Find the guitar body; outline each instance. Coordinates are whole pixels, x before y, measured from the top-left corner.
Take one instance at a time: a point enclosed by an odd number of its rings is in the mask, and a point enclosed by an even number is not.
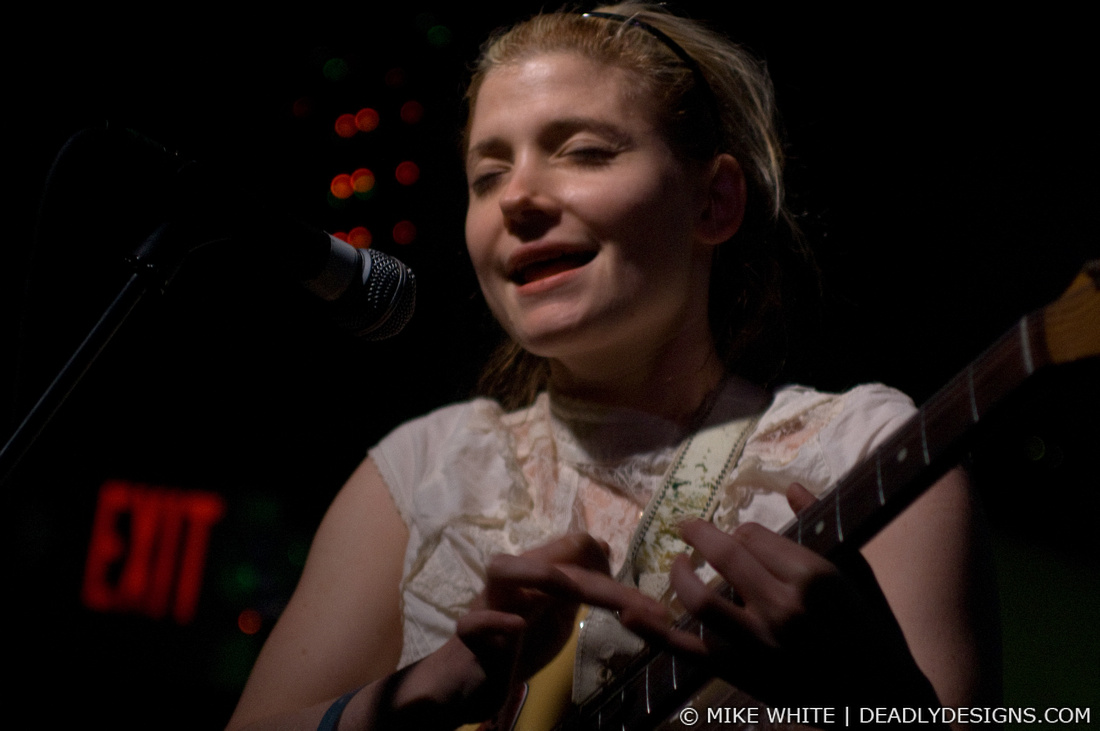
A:
[[[573,668],[581,624],[588,611],[588,607],[581,607],[569,639],[554,659],[537,673],[510,698],[496,719],[480,724],[470,724],[460,727],[459,731],[552,731],[562,718],[566,716],[572,705]]]

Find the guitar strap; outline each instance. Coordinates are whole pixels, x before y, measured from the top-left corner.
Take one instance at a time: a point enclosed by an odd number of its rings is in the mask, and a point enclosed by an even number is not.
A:
[[[679,536],[678,525],[693,516],[710,520],[718,502],[719,490],[733,470],[758,419],[757,415],[701,429],[680,446],[664,479],[648,505],[634,533],[626,559],[616,579],[638,588],[649,596],[660,600],[669,588],[668,573],[674,558],[690,549]],[[582,622],[574,667],[573,700],[578,703],[596,691],[642,650],[644,644],[640,638],[624,629],[611,612],[594,608]]]

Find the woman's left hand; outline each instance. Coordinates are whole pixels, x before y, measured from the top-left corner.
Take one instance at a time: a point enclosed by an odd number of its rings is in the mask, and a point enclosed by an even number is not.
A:
[[[731,600],[700,581],[686,555],[677,558],[671,572],[671,585],[681,603],[706,628],[701,654],[715,665],[715,672],[760,700],[776,705],[833,706],[863,702],[869,705],[937,703],[930,685],[918,667],[869,567],[855,550],[843,558],[840,567],[810,550],[756,524],[742,524],[730,535],[699,519],[681,526],[684,540],[723,577],[735,593]],[[796,512],[815,501],[812,495],[799,485],[792,485],[787,498]]]

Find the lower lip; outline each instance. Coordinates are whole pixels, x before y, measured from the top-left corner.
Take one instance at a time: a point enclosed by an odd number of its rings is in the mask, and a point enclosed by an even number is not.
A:
[[[579,266],[528,282],[517,286],[516,292],[522,296],[530,296],[537,295],[562,286],[578,276],[592,262],[588,262]]]

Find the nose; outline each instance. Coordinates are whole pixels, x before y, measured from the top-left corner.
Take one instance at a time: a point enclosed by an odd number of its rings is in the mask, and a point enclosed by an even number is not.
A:
[[[508,180],[498,199],[506,229],[520,240],[533,240],[539,238],[560,219],[560,204],[553,185],[552,175],[535,161],[516,161],[509,175]]]

